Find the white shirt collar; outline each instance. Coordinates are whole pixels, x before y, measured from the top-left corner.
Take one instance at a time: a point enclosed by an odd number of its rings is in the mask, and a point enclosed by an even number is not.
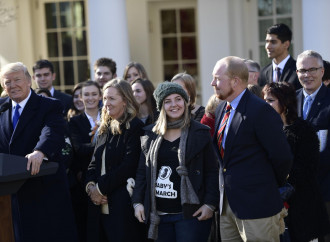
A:
[[[273,71],[275,71],[275,68],[278,67],[280,68],[281,72],[282,73],[286,63],[290,57],[290,55],[289,55],[278,64],[275,63],[274,60],[272,61],[273,67]]]
[[[94,129],[95,123],[92,116],[88,115],[85,111],[85,114],[89,121],[92,129],[93,127]],[[100,112],[98,112],[97,119],[97,123],[100,119]]]
[[[53,86],[52,87],[49,91],[50,91],[52,97],[54,97],[54,92],[55,90]]]
[[[303,90],[303,94],[305,99],[308,95],[312,98],[312,102],[314,100],[318,92],[319,91],[323,84],[321,82],[321,84],[317,90],[311,94],[309,95],[305,90],[304,88]]]
[[[23,110],[26,105],[27,102],[31,95],[31,89],[28,96],[28,97],[24,99],[24,100],[19,103],[18,103],[20,106],[21,107],[19,111],[20,113],[21,114]],[[16,102],[12,100],[12,109],[13,111],[16,107],[17,103]]]

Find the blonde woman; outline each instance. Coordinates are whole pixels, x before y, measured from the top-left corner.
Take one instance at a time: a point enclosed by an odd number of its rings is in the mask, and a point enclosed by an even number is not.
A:
[[[87,179],[86,190],[90,198],[87,237],[87,241],[116,241],[120,242],[131,241],[144,241],[144,234],[145,228],[136,221],[129,194],[126,188],[127,179],[135,176],[141,150],[140,139],[142,132],[143,123],[136,117],[139,107],[134,97],[130,84],[126,81],[119,79],[113,79],[106,84],[103,89],[103,102],[102,117],[96,145],[93,156],[86,175]],[[105,238],[100,238],[100,234],[104,234]]]
[[[168,82],[163,82],[155,90],[154,95],[160,115],[155,125],[146,127],[145,135],[141,139],[142,152],[136,177],[136,185],[133,192],[133,201],[136,217],[140,222],[149,224],[148,238],[161,242],[173,241],[180,242],[200,242],[207,241],[211,227],[213,212],[219,201],[218,161],[213,147],[209,129],[205,126],[191,119],[188,102],[188,95],[179,84]]]

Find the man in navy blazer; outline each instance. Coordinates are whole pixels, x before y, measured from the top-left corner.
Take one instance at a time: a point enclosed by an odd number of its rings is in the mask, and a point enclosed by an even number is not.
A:
[[[320,54],[314,51],[306,50],[297,57],[297,72],[299,80],[303,88],[296,92],[297,96],[298,112],[298,116],[303,118],[313,124],[317,131],[320,138],[320,162],[318,174],[318,180],[320,184],[322,194],[325,201],[329,216],[330,214],[330,143],[329,139],[330,119],[330,89],[325,86],[322,82],[322,78],[324,74],[324,63]],[[311,97],[311,103],[307,106],[307,96]],[[327,238],[325,241],[330,241],[330,234]]]
[[[220,161],[220,231],[222,240],[239,241],[279,241],[280,229],[279,225],[281,218],[283,205],[278,188],[284,184],[292,163],[292,154],[282,129],[283,125],[280,117],[273,108],[247,90],[248,70],[244,62],[241,58],[231,56],[219,60],[214,67],[212,84],[218,97],[227,102],[221,102],[216,111],[215,131],[214,142]],[[219,127],[225,119],[227,105],[231,106],[227,124],[224,129],[221,144],[219,144]],[[221,155],[220,149],[224,149],[225,154]]]
[[[50,61],[42,59],[38,61],[37,61],[33,67],[33,78],[36,82],[39,88],[48,89],[50,92],[53,98],[60,100],[64,108],[64,109],[63,113],[65,117],[68,111],[72,106],[73,105],[72,98],[70,95],[66,94],[54,89],[53,84],[56,78],[56,74],[53,65]]]
[[[2,112],[0,115],[0,153],[12,154],[28,158],[27,166],[27,170],[31,171],[31,175],[35,175],[39,173],[40,165],[46,160],[58,162],[59,166],[58,170],[56,174],[47,176],[30,178],[25,182],[17,193],[12,196],[12,204],[13,224],[16,241],[32,242],[57,241],[77,241],[75,228],[66,175],[64,167],[60,159],[61,150],[64,144],[64,121],[62,115],[63,108],[61,104],[58,100],[43,97],[35,94],[31,87],[31,77],[27,70],[26,66],[19,62],[8,64],[2,67],[0,74],[1,85],[8,94],[8,97],[0,100],[0,108]],[[14,124],[13,120],[17,120],[18,117],[17,125]]]
[[[289,54],[289,49],[291,42],[292,37],[292,33],[290,29],[287,25],[283,24],[275,24],[267,29],[266,40],[265,48],[267,53],[268,58],[272,59],[272,63],[266,66],[261,70],[259,78],[259,85],[263,86],[269,83],[277,81],[282,81],[290,83],[294,86],[296,90],[301,88],[296,72],[296,62]],[[280,68],[279,72],[280,72],[278,80],[276,68]]]

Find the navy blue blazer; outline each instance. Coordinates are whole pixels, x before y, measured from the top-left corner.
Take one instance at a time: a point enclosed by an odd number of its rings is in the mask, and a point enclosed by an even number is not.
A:
[[[220,162],[220,214],[222,210],[224,194],[225,193],[231,208],[235,215],[240,219],[255,219],[269,217],[279,213],[283,207],[283,203],[280,196],[278,189],[285,181],[291,167],[293,158],[289,145],[283,131],[283,124],[280,117],[272,107],[262,100],[246,90],[239,103],[230,125],[226,139],[225,147],[226,147],[223,159],[220,156],[216,138],[216,131],[214,137],[214,143]],[[224,114],[226,102],[221,102],[216,111],[216,115],[215,126],[217,130]]]
[[[326,87],[322,84],[322,85],[316,96],[306,120],[314,126],[316,130],[328,130],[327,140],[325,149],[320,153],[320,163],[318,171],[318,179],[320,184],[323,197],[326,201],[330,201],[330,144],[329,140],[330,118],[330,89]],[[302,117],[303,102],[304,100],[303,89],[301,89],[296,92],[297,98],[297,102],[298,116]]]
[[[285,65],[281,75],[280,80],[282,82],[287,82],[293,85],[296,90],[302,87],[299,81],[298,77],[296,73],[296,62],[290,55],[290,57]],[[258,82],[261,87],[273,81],[273,70],[272,63],[270,63],[261,70]]]
[[[36,94],[32,91],[31,95],[20,117],[15,130],[13,131],[11,118],[12,108],[11,101],[8,97],[0,100],[0,105],[10,105],[9,109],[0,114],[0,153],[12,154],[22,156],[24,156],[36,150],[43,152],[49,160],[59,163],[59,168],[56,174],[47,176],[28,179],[17,193],[18,206],[19,206],[21,236],[24,242],[30,242],[54,241],[55,237],[59,241],[77,241],[76,232],[65,171],[64,166],[59,158],[64,144],[64,122],[62,114],[63,107],[58,100],[43,97]]]

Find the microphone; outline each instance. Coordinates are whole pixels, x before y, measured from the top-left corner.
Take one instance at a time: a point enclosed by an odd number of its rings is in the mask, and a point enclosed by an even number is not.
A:
[[[1,114],[6,111],[10,108],[10,103],[7,102],[5,103],[4,104],[0,106],[0,114]]]

